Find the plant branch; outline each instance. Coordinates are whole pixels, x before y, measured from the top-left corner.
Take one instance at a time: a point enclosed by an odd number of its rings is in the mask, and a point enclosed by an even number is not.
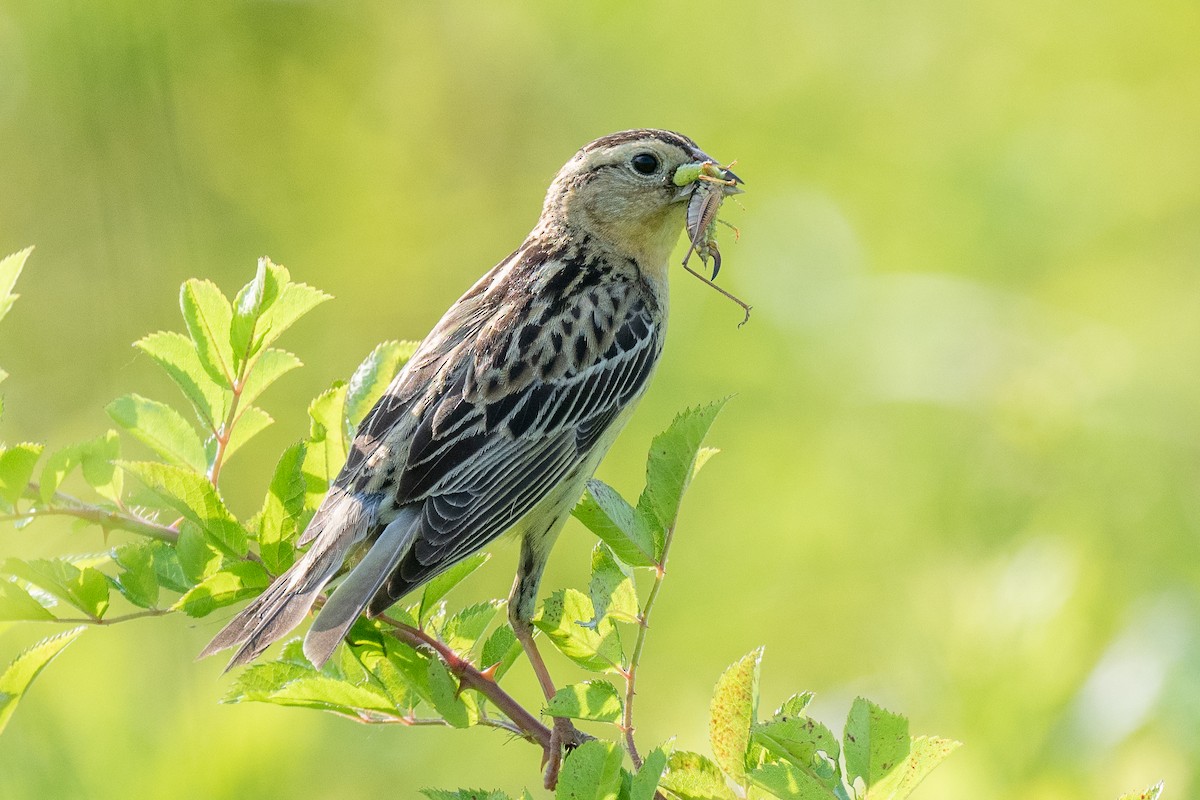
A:
[[[635,767],[640,769],[644,762],[637,749],[634,736],[633,713],[637,672],[641,659],[649,626],[649,618],[661,589],[665,574],[665,567],[675,528],[675,520],[665,531],[661,557],[655,567],[655,575],[654,580],[638,619],[639,626],[634,648],[630,660],[628,669],[623,672],[626,684],[623,716],[621,727],[625,737],[625,746]]]
[[[212,486],[216,488],[227,448],[232,436],[232,431],[237,419],[238,408],[245,382],[248,361],[243,361],[243,365],[238,374],[231,382],[229,387],[232,394],[230,405],[226,417],[218,429],[213,431],[217,444],[212,465],[209,470],[208,479]]]
[[[495,680],[484,674],[436,638],[423,631],[381,614],[378,618],[390,625],[397,638],[414,647],[426,647],[433,649],[449,670],[459,681],[462,687],[476,689],[511,720],[511,727],[498,720],[488,720],[491,726],[507,730],[545,749],[549,749],[552,731],[535,716],[498,685]]]
[[[106,528],[115,528],[128,531],[170,543],[177,542],[179,534],[177,529],[131,513],[88,504],[70,495],[56,491],[51,500],[62,504],[31,509],[23,513],[0,515],[0,521],[18,521],[41,516],[67,516],[85,520]],[[25,492],[26,497],[41,502],[40,489],[37,482],[30,482]]]
[[[154,608],[108,618],[100,618],[88,617],[74,618],[60,617],[53,620],[55,622],[71,624],[83,624],[105,626],[141,618],[162,616],[171,613],[173,609],[163,609]]]

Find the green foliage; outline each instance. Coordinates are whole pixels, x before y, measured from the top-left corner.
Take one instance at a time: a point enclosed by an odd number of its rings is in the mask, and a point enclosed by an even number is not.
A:
[[[210,281],[188,280],[179,295],[186,333],[156,332],[135,344],[180,388],[185,408],[130,392],[107,405],[108,416],[139,446],[158,458],[123,458],[116,431],[47,454],[39,444],[20,444],[0,451],[0,498],[22,526],[52,514],[127,533],[101,555],[6,560],[0,570],[0,620],[99,624],[172,613],[201,617],[258,593],[295,560],[304,527],[344,460],[355,429],[415,349],[414,343],[386,342],[373,350],[348,380],[336,383],[310,404],[308,436],[283,451],[254,516],[240,520],[221,497],[221,467],[272,418],[255,404],[268,387],[301,364],[297,356],[273,346],[286,329],[327,297],[316,289],[292,282],[286,270],[262,258],[253,279],[230,300]],[[736,797],[902,799],[957,743],[908,736],[907,721],[861,699],[854,704],[842,743],[805,712],[812,694],[795,695],[769,720],[758,720],[761,647],[734,664],[718,680],[709,711],[712,758],[663,746],[641,757],[633,740],[632,702],[643,648],[687,488],[716,450],[701,445],[725,400],[680,413],[650,445],[644,488],[634,504],[600,481],[591,481],[574,514],[596,537],[587,592],[567,587],[546,594],[533,624],[553,649],[591,677],[557,689],[542,711],[545,720],[570,719],[600,727],[609,737],[588,740],[565,756],[557,786],[557,798],[650,800],[660,794],[680,800],[729,800]],[[328,663],[319,670],[305,659],[299,639],[286,643],[275,660],[259,661],[236,676],[226,703],[259,702],[327,711],[360,722],[495,728],[545,746],[548,729],[499,685],[523,651],[498,599],[450,608],[446,597],[489,559],[483,552],[464,559],[376,620],[359,619]],[[45,664],[83,630],[82,626],[61,637],[45,640],[18,657],[0,679],[0,726]],[[425,790],[429,798],[507,798],[502,792]],[[70,481],[80,481],[95,497],[85,501],[63,491]],[[9,260],[0,263],[0,290],[4,289]],[[127,493],[124,475],[140,488]],[[0,295],[0,317],[9,307]]]

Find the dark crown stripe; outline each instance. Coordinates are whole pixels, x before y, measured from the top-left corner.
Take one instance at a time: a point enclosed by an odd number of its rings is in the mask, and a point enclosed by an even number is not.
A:
[[[606,147],[611,147],[643,139],[650,138],[662,141],[688,151],[699,149],[695,142],[683,135],[672,131],[657,129],[632,129],[611,134],[600,138],[585,146],[582,150],[587,152]]]

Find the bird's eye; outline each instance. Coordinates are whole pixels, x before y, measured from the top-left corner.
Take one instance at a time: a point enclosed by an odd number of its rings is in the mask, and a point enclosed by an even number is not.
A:
[[[660,163],[658,158],[654,155],[650,153],[639,153],[632,158],[631,164],[635,171],[643,175],[650,175],[654,173],[659,169]]]

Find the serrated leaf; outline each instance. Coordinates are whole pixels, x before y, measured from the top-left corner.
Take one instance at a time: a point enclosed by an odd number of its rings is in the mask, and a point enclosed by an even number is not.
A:
[[[147,543],[151,549],[152,563],[156,579],[160,587],[176,593],[185,593],[193,584],[184,573],[177,548],[178,542],[174,545],[159,541],[152,541]]]
[[[753,765],[755,746],[764,749],[771,760],[787,761],[831,790],[841,784],[840,746],[832,732],[822,724],[806,716],[783,716],[751,727],[752,744],[747,760],[748,767]]]
[[[305,447],[303,443],[297,443],[288,448],[280,458],[257,520],[257,539],[264,564],[275,574],[279,574],[293,563],[295,555],[295,544],[299,531],[299,519],[304,509],[306,484],[303,473]]]
[[[613,684],[602,680],[595,680],[566,686],[558,690],[548,703],[544,713],[549,716],[606,722],[616,722],[621,719],[623,706],[619,692]]]
[[[13,660],[0,676],[0,733],[4,730],[16,707],[34,680],[45,667],[51,661],[83,631],[85,627],[81,626],[42,640],[25,650]]]
[[[1159,783],[1146,789],[1142,792],[1133,793],[1122,795],[1118,800],[1159,800],[1164,788],[1164,783],[1160,781]]]
[[[388,341],[378,344],[355,371],[348,384],[346,403],[346,420],[351,433],[358,426],[383,394],[390,382],[419,346],[419,342],[403,341]]]
[[[100,496],[119,504],[122,488],[121,474],[114,464],[120,453],[119,439],[114,430],[92,440],[69,447],[52,454],[47,458],[41,474],[40,492],[43,503],[50,503],[63,481],[76,467],[80,468],[83,478]]]
[[[93,619],[100,620],[109,607],[109,584],[103,573],[90,566],[81,567],[62,559],[36,559],[24,560],[9,557],[4,563],[3,572],[34,585],[74,607]]]
[[[196,348],[188,337],[180,333],[163,331],[148,335],[133,345],[163,368],[194,408],[204,428],[209,431],[215,430],[220,421],[225,418],[230,400],[230,392],[210,377],[202,364]]]
[[[715,688],[710,708],[710,740],[716,763],[740,785],[746,785],[745,756],[749,746],[750,730],[757,717],[758,691],[759,678],[763,648],[760,647],[733,664],[720,677]]]
[[[134,394],[129,394],[113,400],[105,409],[111,419],[168,461],[178,466],[188,467],[197,472],[204,472],[207,466],[203,444],[192,426],[174,409],[163,403]]]
[[[429,698],[435,710],[453,727],[464,728],[471,726],[475,722],[459,690],[458,682],[450,675],[445,666],[439,659],[429,659],[427,668],[428,672]]]
[[[516,661],[522,652],[522,648],[511,627],[506,624],[494,630],[484,643],[481,653],[480,662],[481,667],[488,668],[495,666],[494,678],[498,681]]]
[[[907,756],[898,764],[876,780],[874,784],[870,785],[864,799],[877,800],[903,800],[911,795],[918,785],[930,772],[956,749],[960,746],[960,742],[934,737],[917,737],[911,740]]]
[[[430,800],[512,800],[507,794],[499,790],[466,789],[446,790],[426,788],[419,791]]]
[[[0,496],[10,509],[15,507],[29,484],[34,469],[43,449],[41,444],[23,443],[4,448],[0,453]]]
[[[271,425],[274,421],[272,417],[260,408],[253,406],[248,406],[241,409],[238,413],[238,417],[232,429],[232,434],[224,452],[225,463],[251,439]]]
[[[700,754],[684,751],[674,751],[668,758],[666,771],[662,776],[659,783],[660,788],[668,791],[670,795],[681,800],[737,800],[737,797],[727,783],[719,767],[708,758]]]
[[[0,261],[0,320],[6,315],[19,295],[12,293],[15,283],[24,267],[28,257],[34,248],[30,247],[7,256]]]
[[[202,475],[173,466],[151,462],[120,462],[121,468],[135,476],[162,500],[186,519],[199,527],[209,542],[229,555],[243,557],[248,549],[248,538],[246,532],[229,511],[217,492]]]
[[[402,673],[395,663],[395,653],[403,649],[411,656],[418,656],[413,649],[380,629],[378,623],[360,617],[348,633],[346,640],[353,655],[378,682],[379,686],[400,713],[410,713],[419,700],[410,678],[411,668]],[[427,685],[427,675],[425,670],[421,671],[423,685]]]
[[[9,578],[0,577],[0,621],[46,621],[53,620],[54,616],[40,603],[22,587]]]
[[[597,672],[613,670],[622,664],[624,658],[619,637],[615,627],[609,620],[604,619],[593,629],[580,624],[591,621],[595,616],[590,599],[575,589],[557,590],[545,599],[537,616],[533,621],[534,625],[544,632],[557,649],[573,661],[586,669]]]
[[[606,616],[615,621],[634,623],[639,621],[640,609],[630,570],[617,560],[609,547],[600,541],[592,551],[592,570],[589,585],[589,595],[593,605],[595,617],[591,622],[587,623],[586,627],[595,627],[601,618]]]
[[[268,388],[281,377],[292,370],[302,366],[300,359],[290,352],[279,349],[268,349],[261,352],[255,360],[245,380],[240,402],[247,405],[251,404]]]
[[[308,411],[311,422],[305,457],[304,471],[308,482],[306,508],[316,508],[325,494],[331,481],[345,463],[347,455],[347,443],[343,424],[346,387],[344,383],[338,382],[320,395],[310,405]]]
[[[632,778],[629,794],[629,800],[654,800],[660,779],[667,764],[667,755],[663,748],[659,747],[652,750],[646,755],[642,766]]]
[[[186,520],[180,527],[179,536],[174,549],[177,562],[188,588],[217,572],[220,568],[224,560],[223,552],[212,544],[208,536],[194,523]]]
[[[277,265],[273,265],[279,271],[277,279],[282,287],[276,300],[262,315],[256,330],[259,340],[258,347],[265,347],[271,344],[285,331],[303,316],[321,303],[331,298],[328,294],[302,283],[291,283],[286,269]]]
[[[654,557],[657,562],[661,555],[665,532],[674,526],[683,497],[694,473],[702,441],[728,398],[679,413],[667,429],[653,439],[648,456],[645,488],[638,502],[638,517],[650,521],[654,537]]]
[[[441,631],[441,639],[452,651],[461,654],[471,651],[488,626],[495,618],[499,610],[505,605],[503,601],[493,600],[471,605],[453,614],[444,624]]]
[[[235,375],[233,356],[230,341],[230,332],[233,312],[229,301],[215,284],[208,280],[190,279],[181,288],[180,303],[187,328],[201,363],[209,377],[220,386],[229,386]]]
[[[261,702],[335,712],[357,718],[360,711],[394,715],[396,710],[387,696],[371,680],[358,684],[313,669],[311,665],[285,660],[251,666],[239,675],[224,703]]]
[[[815,777],[785,761],[766,763],[749,771],[748,777],[752,784],[765,790],[781,800],[839,800],[834,792]]]
[[[556,800],[616,800],[621,783],[622,771],[622,752],[615,743],[598,740],[589,740],[567,754],[563,762],[556,793]]]
[[[479,568],[490,559],[490,555],[486,553],[476,553],[460,561],[426,583],[422,596],[419,615],[420,624],[425,626],[438,602],[450,591],[463,580]]]
[[[872,787],[905,760],[910,750],[908,722],[905,717],[888,711],[860,696],[853,703],[846,722],[843,745],[847,781],[853,785],[861,778],[866,788],[866,797],[872,797]]]
[[[197,618],[205,616],[217,609],[234,603],[242,599],[259,594],[271,581],[260,563],[249,561],[236,561],[228,564],[218,571],[205,578],[185,593],[173,606],[173,610],[180,610],[189,616]]]
[[[154,558],[161,542],[142,541],[121,546],[113,549],[113,559],[122,570],[114,579],[114,584],[122,594],[132,603],[142,608],[153,608],[157,602],[159,593],[159,585]]]
[[[230,331],[230,344],[235,364],[235,371],[240,369],[242,363],[253,357],[259,348],[261,339],[254,334],[260,317],[277,299],[281,286],[279,282],[280,272],[277,268],[273,270],[270,260],[264,257],[258,260],[255,277],[239,291],[233,304],[233,313]]]
[[[805,716],[808,707],[814,698],[814,693],[810,691],[806,691],[792,695],[776,711],[773,717],[773,721],[783,721],[792,717],[800,717]]]
[[[653,534],[638,517],[635,510],[615,490],[597,479],[588,480],[585,492],[573,510],[572,514],[607,545],[611,548],[618,558],[630,565],[642,567],[654,566],[656,562],[654,557],[655,549]]]

